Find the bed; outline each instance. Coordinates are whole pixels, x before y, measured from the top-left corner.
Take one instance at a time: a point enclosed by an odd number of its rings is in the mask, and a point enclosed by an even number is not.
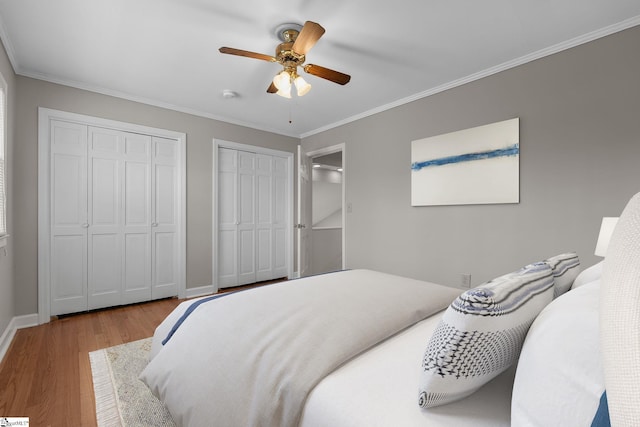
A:
[[[616,264],[617,257],[580,272],[577,254],[565,253],[531,264],[465,292],[440,285],[367,270],[353,270],[306,278],[250,290],[187,301],[175,309],[155,331],[149,364],[140,377],[166,406],[179,426],[259,426],[495,426],[598,425],[595,420],[609,421],[609,406],[638,421],[626,401],[639,397],[608,384],[619,362],[610,363],[598,350],[601,340],[601,295],[612,294],[613,282],[638,281],[640,272],[633,271],[620,279],[617,270],[629,271],[628,262]],[[638,221],[618,221],[629,226],[617,234],[640,236],[640,198],[626,216],[637,215]],[[618,253],[629,254],[629,239],[620,237]],[[617,402],[606,399],[612,389]],[[630,364],[640,362],[634,352]],[[640,247],[640,239],[630,241]]]

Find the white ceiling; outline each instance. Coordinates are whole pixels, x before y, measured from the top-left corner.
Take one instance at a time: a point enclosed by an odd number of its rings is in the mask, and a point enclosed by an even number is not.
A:
[[[0,34],[16,72],[23,75],[288,135],[301,137],[414,100],[640,23],[640,0],[417,0],[376,1],[362,0],[253,0],[233,1],[195,0],[0,0]],[[273,76],[282,68],[277,64],[218,53],[218,47],[226,46],[272,55],[278,42],[274,28],[285,22],[303,23],[308,20],[320,23],[327,31],[307,56],[307,61],[352,75],[351,82],[344,87],[313,76],[304,76],[314,88],[306,96],[289,100],[265,92]],[[234,90],[239,96],[233,99],[222,98],[222,90]]]

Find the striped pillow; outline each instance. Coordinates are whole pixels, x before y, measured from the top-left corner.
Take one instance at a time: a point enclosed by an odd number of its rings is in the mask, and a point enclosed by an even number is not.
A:
[[[493,378],[510,367],[517,360],[529,327],[539,312],[552,300],[554,283],[552,270],[546,262],[529,265],[516,272],[501,276],[464,293],[455,300],[444,313],[429,342],[422,363],[422,373],[419,392],[419,405],[423,408],[435,407],[458,400],[471,394]]]
[[[550,266],[553,272],[554,280],[554,299],[569,290],[581,270],[579,258],[576,253],[565,253],[550,258],[544,261]]]

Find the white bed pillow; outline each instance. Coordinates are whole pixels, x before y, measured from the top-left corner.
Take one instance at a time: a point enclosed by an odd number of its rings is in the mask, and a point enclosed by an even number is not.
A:
[[[599,279],[601,278],[603,269],[603,261],[600,262],[591,266],[580,272],[574,281],[572,285],[571,289],[575,289],[581,286]]]
[[[553,272],[554,278],[554,299],[571,289],[572,284],[580,272],[580,263],[578,255],[575,253],[564,253],[545,260],[545,262],[549,264]]]
[[[578,427],[590,426],[598,408],[601,396],[605,388],[602,362],[599,349],[599,300],[600,282],[595,280],[556,299],[541,312],[532,325],[527,336],[519,359],[513,388],[511,420],[513,426],[545,427],[549,426]]]
[[[529,327],[540,311],[553,299],[553,272],[547,263],[542,262],[527,266],[516,272],[501,276],[464,293],[455,300],[444,313],[441,321],[432,335],[423,358],[418,403],[421,408],[430,408],[458,400],[471,394],[496,376],[510,367],[517,359]]]

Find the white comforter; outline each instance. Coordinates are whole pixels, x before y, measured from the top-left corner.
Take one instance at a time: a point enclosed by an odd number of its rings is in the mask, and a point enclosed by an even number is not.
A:
[[[324,377],[352,358],[390,336],[443,309],[459,294],[459,290],[429,283],[366,270],[354,270],[291,281],[233,294],[203,304],[191,313],[141,374],[141,378],[166,405],[179,426],[294,426],[298,424],[307,395]],[[182,306],[158,328],[154,337],[154,348],[158,348],[157,341],[166,339],[166,332],[186,308]]]

